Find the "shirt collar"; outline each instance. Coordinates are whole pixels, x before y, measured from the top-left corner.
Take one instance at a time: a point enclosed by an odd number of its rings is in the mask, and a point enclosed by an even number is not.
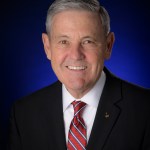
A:
[[[106,79],[106,75],[105,75],[104,71],[102,71],[101,76],[94,86],[87,94],[83,96],[80,100],[86,103],[86,104],[96,108],[98,107],[98,105],[103,89],[103,88],[105,84]],[[78,100],[75,98],[69,93],[64,84],[62,86],[63,102],[63,113],[71,103],[75,100]]]

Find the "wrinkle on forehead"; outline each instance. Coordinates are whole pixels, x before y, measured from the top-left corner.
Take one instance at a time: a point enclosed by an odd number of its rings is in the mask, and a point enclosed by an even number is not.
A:
[[[63,36],[69,36],[67,37],[73,36],[78,34],[81,38],[87,36],[100,36],[103,32],[103,30],[100,18],[96,13],[92,13],[87,11],[66,11],[59,13],[54,16],[53,21],[51,28],[51,36],[59,36],[59,35]],[[56,34],[60,34],[58,35]]]

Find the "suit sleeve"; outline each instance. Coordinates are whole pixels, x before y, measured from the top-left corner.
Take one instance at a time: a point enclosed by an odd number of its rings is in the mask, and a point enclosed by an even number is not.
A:
[[[21,139],[17,125],[15,114],[15,105],[13,105],[10,115],[10,119],[9,130],[9,141],[8,146],[9,150],[21,150]]]
[[[146,128],[144,138],[143,146],[143,150],[150,150],[150,114],[149,112],[149,117],[147,119],[147,123],[148,121]]]
[[[143,142],[143,146],[142,150],[150,150],[150,90],[148,90],[147,93],[147,103],[145,109],[146,110],[145,113],[146,111],[145,117],[147,117],[147,122],[146,120],[147,123],[146,124],[144,138]]]

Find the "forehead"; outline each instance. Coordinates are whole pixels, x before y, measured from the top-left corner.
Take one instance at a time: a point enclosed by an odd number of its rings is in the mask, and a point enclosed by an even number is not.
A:
[[[102,31],[102,26],[100,16],[96,13],[91,12],[87,11],[75,10],[67,10],[69,11],[65,11],[58,13],[53,17],[51,27],[51,31],[52,33],[59,32],[76,32],[80,31],[85,32],[97,32]]]

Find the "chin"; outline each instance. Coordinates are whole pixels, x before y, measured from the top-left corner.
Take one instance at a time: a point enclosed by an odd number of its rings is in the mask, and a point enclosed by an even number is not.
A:
[[[85,85],[83,84],[75,83],[77,84],[72,84],[69,86],[71,90],[72,89],[74,91],[80,92],[84,91],[85,87]]]

